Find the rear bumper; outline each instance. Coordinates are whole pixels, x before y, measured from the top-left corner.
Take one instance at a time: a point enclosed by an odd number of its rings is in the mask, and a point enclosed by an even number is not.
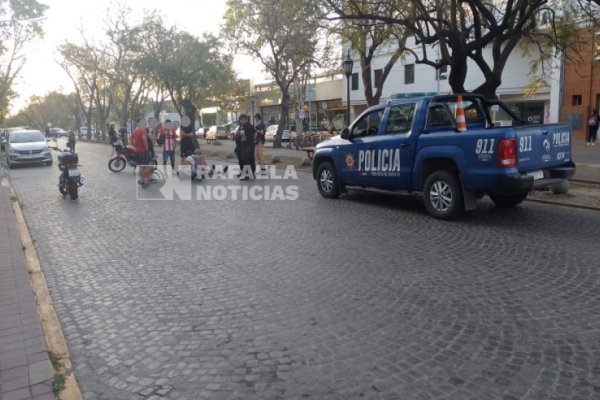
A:
[[[554,185],[565,179],[569,179],[574,176],[576,168],[574,164],[570,166],[565,166],[542,170],[544,174],[544,177],[540,179],[534,179],[534,177],[526,174],[515,174],[499,176],[497,184],[497,192],[510,194],[511,193],[522,193]]]

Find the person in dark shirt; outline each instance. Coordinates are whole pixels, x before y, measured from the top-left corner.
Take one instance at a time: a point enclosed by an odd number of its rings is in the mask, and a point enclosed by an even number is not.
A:
[[[256,132],[254,126],[249,121],[249,117],[243,113],[239,118],[240,127],[239,128],[235,138],[236,144],[236,154],[237,154],[241,170],[240,177],[241,180],[248,180],[255,177],[254,176],[256,168],[255,155],[255,146],[256,140],[255,136]]]

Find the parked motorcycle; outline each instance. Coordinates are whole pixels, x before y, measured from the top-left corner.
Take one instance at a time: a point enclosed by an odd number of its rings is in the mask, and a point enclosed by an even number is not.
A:
[[[122,141],[119,139],[111,143],[115,151],[115,155],[109,160],[108,167],[112,172],[119,172],[123,170],[128,165],[134,168],[134,171],[138,165],[135,150],[133,146],[123,146]],[[157,160],[154,158],[152,161],[155,168],[157,167]]]
[[[68,194],[71,200],[76,200],[78,197],[79,188],[85,183],[85,178],[83,177],[78,169],[78,155],[67,150],[63,150],[61,154],[58,157],[58,166],[61,172],[59,179],[58,186],[60,192],[65,198]]]

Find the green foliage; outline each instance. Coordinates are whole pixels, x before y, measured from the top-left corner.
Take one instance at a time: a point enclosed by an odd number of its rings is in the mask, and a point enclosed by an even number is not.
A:
[[[55,394],[57,394],[64,389],[66,381],[66,377],[62,374],[56,374],[53,376],[52,383],[52,387]]]
[[[35,0],[0,0],[0,18],[2,22],[0,26],[0,56],[2,60],[0,67],[0,121],[4,120],[8,110],[9,102],[16,95],[12,89],[14,80],[18,76],[25,61],[23,54],[24,47],[35,38],[42,35],[42,31],[39,18],[43,16],[47,6]]]
[[[538,62],[532,65],[543,69],[550,58],[566,54],[567,47],[571,45],[575,33],[585,19],[594,20],[599,17],[598,7],[586,0],[559,1],[539,0],[523,0],[486,2],[467,0],[413,0],[408,8],[403,0],[380,0],[377,4],[391,13],[374,12],[364,8],[364,4],[372,3],[365,0],[323,0],[339,18],[356,23],[372,23],[376,21],[388,25],[394,25],[405,28],[416,40],[415,49],[411,51],[417,62],[437,68],[450,65],[449,82],[454,92],[463,92],[469,61],[473,62],[481,71],[485,81],[473,91],[493,98],[502,80],[502,74],[510,55],[519,46],[526,51],[536,47]],[[485,57],[484,48],[492,53],[492,57]],[[435,54],[427,54],[433,47]]]
[[[234,50],[243,52],[259,60],[265,69],[274,79],[280,87],[287,85],[312,65],[318,64],[319,41],[321,10],[318,2],[312,2],[296,0],[228,0],[223,34],[230,42]]]
[[[320,2],[300,0],[228,0],[222,35],[229,41],[234,51],[249,55],[258,60],[277,85],[281,93],[281,109],[279,130],[274,146],[280,146],[281,132],[287,121],[291,101],[290,86],[300,78],[309,75],[311,67],[319,65],[320,55],[325,53],[328,47],[326,43],[322,44],[318,39],[322,36],[321,21],[323,14]]]
[[[64,129],[75,128],[74,123],[74,113],[77,107],[75,96],[74,94],[67,95],[57,92],[52,92],[43,97],[35,96],[30,98],[27,106],[16,114],[6,120],[6,125],[11,126],[30,126],[39,129],[44,130],[49,122],[54,127],[59,127]]]

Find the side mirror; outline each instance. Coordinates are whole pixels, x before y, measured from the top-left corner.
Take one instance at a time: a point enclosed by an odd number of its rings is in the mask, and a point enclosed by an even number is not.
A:
[[[347,140],[349,139],[350,135],[348,128],[344,128],[341,133],[341,138]]]

